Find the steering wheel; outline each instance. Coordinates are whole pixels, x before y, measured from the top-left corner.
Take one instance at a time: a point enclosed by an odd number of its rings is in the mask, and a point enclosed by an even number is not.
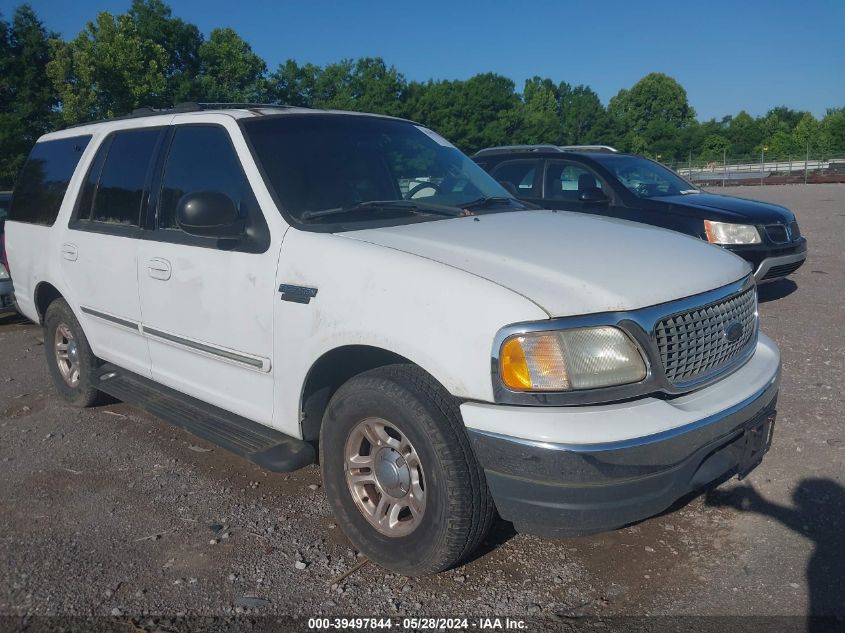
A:
[[[647,196],[651,195],[651,185],[647,183],[640,183],[635,186],[635,192],[641,195]]]
[[[421,182],[410,189],[406,195],[404,199],[413,199],[414,195],[419,192],[427,188],[434,189],[436,193],[442,193],[440,186],[434,182]]]

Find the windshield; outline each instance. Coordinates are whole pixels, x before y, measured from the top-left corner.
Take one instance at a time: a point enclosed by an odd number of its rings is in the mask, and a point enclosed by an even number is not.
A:
[[[635,156],[604,154],[596,154],[593,158],[617,177],[626,188],[639,197],[648,198],[695,193],[699,193],[699,189],[679,176],[674,172],[656,162],[641,157]]]
[[[481,208],[502,207],[525,208],[480,167],[440,136],[428,129],[408,122],[371,116],[324,114],[292,114],[243,121],[243,127],[268,182],[284,210],[298,222],[323,223],[335,221],[341,212],[344,223],[394,217],[424,217],[433,219],[462,214],[464,206],[473,206],[472,213]]]

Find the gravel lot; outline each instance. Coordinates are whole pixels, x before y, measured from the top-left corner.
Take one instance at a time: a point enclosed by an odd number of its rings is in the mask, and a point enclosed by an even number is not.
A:
[[[15,317],[0,317],[0,610],[2,628],[21,628],[24,616],[129,616],[143,626],[149,616],[199,615],[232,618],[237,614],[316,615],[508,615],[560,623],[582,615],[771,615],[845,614],[845,410],[841,393],[845,384],[845,254],[845,185],[743,187],[726,192],[778,202],[794,210],[810,243],[810,260],[792,279],[761,288],[762,328],[782,346],[784,373],[775,438],[769,457],[745,482],[729,481],[714,491],[686,500],[668,513],[613,533],[567,540],[549,540],[514,534],[508,524],[499,523],[478,558],[457,569],[425,579],[408,579],[367,564],[342,579],[360,560],[333,522],[315,466],[287,475],[269,473],[133,408],[118,403],[90,410],[71,409],[58,400],[47,378],[40,328]]]

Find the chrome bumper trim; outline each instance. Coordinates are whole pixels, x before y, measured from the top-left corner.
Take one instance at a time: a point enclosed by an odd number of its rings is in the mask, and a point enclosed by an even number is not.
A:
[[[782,265],[790,264],[805,260],[807,255],[806,251],[789,255],[767,258],[762,261],[754,273],[755,280],[760,283],[771,268]],[[766,282],[775,280],[780,278],[775,278],[770,280],[765,280]]]
[[[610,442],[590,444],[560,444],[529,440],[472,429],[467,429],[477,458],[489,476],[493,473],[500,477],[519,479],[524,482],[556,487],[626,485],[632,482],[667,475],[697,455],[701,457],[734,441],[751,425],[774,413],[778,393],[780,372],[780,367],[766,385],[741,401],[717,413],[679,427],[650,435]]]
[[[721,422],[764,398],[769,391],[773,393],[778,389],[780,378],[780,367],[776,373],[765,386],[740,402],[720,412],[685,425],[650,435],[611,442],[590,444],[551,443],[520,438],[492,432],[472,429],[472,432],[492,438],[528,447],[557,451],[581,453],[593,453],[623,450],[645,446],[674,439],[696,430]]]

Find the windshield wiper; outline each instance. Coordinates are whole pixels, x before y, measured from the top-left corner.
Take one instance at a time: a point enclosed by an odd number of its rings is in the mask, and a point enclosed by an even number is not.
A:
[[[300,214],[301,219],[305,220],[349,213],[370,209],[377,211],[404,211],[416,214],[431,214],[455,217],[465,215],[461,208],[409,200],[379,200],[358,203],[350,206],[325,209],[321,210],[305,211]]]
[[[468,210],[480,208],[487,208],[495,204],[505,204],[514,199],[510,197],[494,196],[487,196],[458,205],[463,209],[467,209]]]

